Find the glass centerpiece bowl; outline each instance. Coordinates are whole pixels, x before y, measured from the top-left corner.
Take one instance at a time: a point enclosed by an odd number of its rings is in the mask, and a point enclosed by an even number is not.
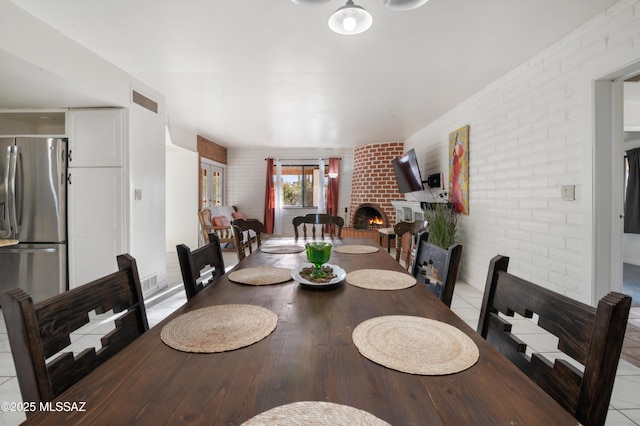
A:
[[[310,262],[314,264],[315,268],[311,275],[312,278],[324,278],[326,274],[322,269],[322,265],[328,261],[330,257],[332,249],[332,244],[324,242],[310,242],[305,244],[307,258]]]

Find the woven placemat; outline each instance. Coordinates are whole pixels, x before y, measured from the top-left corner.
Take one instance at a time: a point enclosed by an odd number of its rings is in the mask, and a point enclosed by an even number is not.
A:
[[[261,246],[260,250],[263,252],[273,254],[286,254],[297,253],[305,251],[304,247],[293,245],[276,245],[272,246]]]
[[[247,268],[234,271],[228,274],[228,279],[233,282],[252,285],[267,285],[276,284],[292,280],[291,273],[291,269],[287,268],[264,266],[260,266],[258,267]]]
[[[373,246],[365,245],[343,245],[341,246],[336,246],[333,250],[340,253],[353,254],[365,254],[374,253],[380,250],[378,248]]]
[[[450,325],[437,321],[425,318],[412,316],[382,316],[365,321],[357,326],[352,333],[353,342],[363,356],[377,363],[392,369],[411,374],[428,375],[444,375],[460,372],[474,365],[478,359],[479,353],[477,346],[468,336],[458,329]]]
[[[390,424],[367,412],[353,407],[335,403],[316,401],[300,401],[276,407],[262,413],[241,424],[244,426],[283,426],[288,425],[323,426],[347,425],[378,426],[389,426]]]
[[[357,287],[375,290],[398,290],[411,287],[417,283],[416,279],[407,273],[387,270],[373,269],[363,269],[349,272],[346,277],[347,283]]]
[[[213,306],[188,312],[172,320],[162,328],[160,337],[165,344],[179,351],[201,353],[208,353],[229,351],[248,346],[261,340],[267,336],[276,328],[278,316],[268,309],[259,306],[251,305],[230,304]]]

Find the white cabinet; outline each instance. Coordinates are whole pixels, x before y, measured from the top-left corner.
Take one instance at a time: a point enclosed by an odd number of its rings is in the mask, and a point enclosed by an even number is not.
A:
[[[74,288],[117,270],[116,256],[124,252],[124,203],[123,168],[69,168],[68,195],[68,213],[69,287]]]
[[[112,108],[71,110],[68,113],[69,155],[68,170],[68,239],[69,261],[69,287],[74,288],[117,270],[116,256],[127,251],[125,236],[126,222],[125,210],[126,206],[124,155],[125,151],[124,110]]]
[[[123,109],[111,108],[107,109],[86,109],[70,110],[68,114],[69,128],[69,167],[121,167],[125,164],[123,160],[124,144],[124,114]]]

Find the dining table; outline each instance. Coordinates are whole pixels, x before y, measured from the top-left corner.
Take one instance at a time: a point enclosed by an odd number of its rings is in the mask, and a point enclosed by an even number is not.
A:
[[[260,267],[295,269],[299,265],[309,265],[303,247],[311,239],[269,238],[255,251],[121,351],[56,398],[48,410],[38,412],[27,418],[27,425],[87,425],[91,424],[144,425],[173,424],[240,425],[270,410],[304,402],[331,403],[335,407],[350,407],[392,425],[575,425],[578,421],[420,283],[402,289],[384,290],[358,287],[345,280],[329,285],[309,285],[293,279],[270,285],[248,285],[232,281],[233,273]],[[439,374],[409,373],[383,365],[364,356],[354,342],[354,331],[365,321],[390,316],[424,319],[456,329],[477,348],[477,360],[460,371]],[[219,352],[201,353],[178,350],[164,342],[161,331],[172,322],[198,310],[227,305],[249,305],[267,309],[277,316],[276,328],[259,341],[237,349]],[[372,239],[344,238],[318,238],[313,240],[333,243],[329,264],[338,266],[348,274],[362,270],[373,270],[370,280],[375,283],[377,274],[387,271],[409,275],[404,268]],[[371,248],[362,252],[339,252],[341,246]],[[292,250],[268,250],[287,246]],[[290,417],[290,424],[297,423],[296,417]],[[394,345],[391,340],[382,344]]]

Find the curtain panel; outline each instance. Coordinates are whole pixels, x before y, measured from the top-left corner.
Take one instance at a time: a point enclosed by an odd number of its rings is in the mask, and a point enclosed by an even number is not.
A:
[[[276,203],[274,181],[273,176],[274,162],[274,158],[268,158],[266,162],[267,164],[265,192],[264,224],[264,233],[269,234],[274,234],[274,229],[275,217]]]

